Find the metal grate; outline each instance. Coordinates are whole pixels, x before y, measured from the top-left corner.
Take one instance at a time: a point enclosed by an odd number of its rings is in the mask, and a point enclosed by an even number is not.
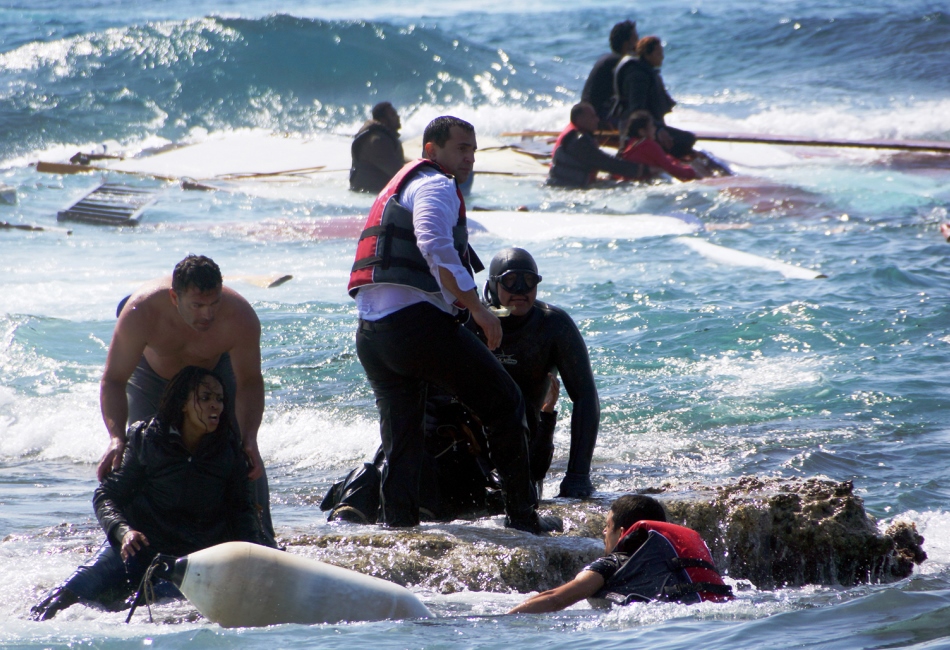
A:
[[[72,221],[84,223],[112,225],[137,225],[143,210],[158,198],[158,188],[137,188],[110,183],[102,185],[67,209],[57,213],[57,221]]]

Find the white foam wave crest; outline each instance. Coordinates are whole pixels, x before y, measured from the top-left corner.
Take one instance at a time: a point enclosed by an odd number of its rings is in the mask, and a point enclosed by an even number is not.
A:
[[[771,357],[757,351],[747,358],[739,357],[732,353],[728,353],[715,357],[706,359],[697,364],[693,372],[708,376],[711,381],[708,390],[723,397],[748,398],[774,394],[793,389],[816,384],[821,381],[821,375],[817,368],[820,362],[815,357],[804,355]]]
[[[669,117],[668,121],[672,126],[697,131],[783,135],[831,139],[885,139],[889,140],[918,139],[950,140],[950,99],[915,101],[906,105],[870,108],[847,105],[835,105],[800,107],[775,106],[744,117],[731,117],[727,111],[719,112],[698,108],[677,108]]]
[[[933,575],[945,573],[950,562],[950,512],[942,511],[909,511],[892,519],[879,522],[879,528],[883,531],[890,525],[899,521],[909,521],[915,523],[919,534],[924,537],[923,547],[928,557],[926,561],[918,567],[917,571],[924,575]]]
[[[340,411],[330,408],[298,408],[282,412],[267,412],[259,433],[259,444],[263,458],[268,463],[292,465],[296,469],[346,469],[371,459],[380,443],[378,421],[374,418],[345,417]]]
[[[72,461],[94,463],[100,458],[109,441],[98,409],[98,385],[94,383],[73,384],[69,391],[34,397],[17,396],[9,388],[0,389],[0,458],[18,458],[30,455],[40,459],[67,459]]]

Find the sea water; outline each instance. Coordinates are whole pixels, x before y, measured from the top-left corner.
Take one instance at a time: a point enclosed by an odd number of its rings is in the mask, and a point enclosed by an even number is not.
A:
[[[744,475],[850,479],[880,525],[907,519],[922,533],[929,558],[909,579],[890,585],[745,590],[725,605],[638,605],[605,613],[582,604],[556,615],[505,617],[523,595],[413,588],[440,620],[226,631],[195,616],[188,603],[165,604],[125,626],[124,615],[76,605],[46,624],[28,621],[29,606],[93,554],[103,539],[90,508],[96,463],[108,442],[98,409],[98,386],[120,299],[146,280],[166,274],[188,252],[213,257],[261,317],[266,406],[259,443],[270,476],[274,521],[281,537],[328,530],[316,504],[333,481],[371,454],[378,442],[375,406],[354,349],[355,306],[344,290],[355,242],[305,235],[307,225],[366,213],[372,198],[349,193],[342,176],[302,189],[205,193],[165,186],[137,229],[71,225],[72,234],[56,229],[56,214],[110,176],[37,174],[32,162],[67,158],[77,151],[124,152],[252,130],[314,138],[353,134],[376,101],[391,100],[402,116],[404,138],[419,136],[428,120],[447,112],[471,121],[483,137],[524,129],[560,130],[613,23],[629,17],[667,43],[663,77],[678,103],[669,122],[693,130],[847,138],[950,140],[950,14],[941,2],[673,1],[663,3],[566,1],[444,3],[166,0],[159,2],[9,0],[0,7],[0,182],[17,189],[17,205],[0,205],[0,221],[47,227],[46,232],[0,231],[0,645],[7,647],[629,647],[950,647],[950,420],[948,247],[937,231],[950,203],[950,165],[945,157],[764,148],[745,162],[735,183],[660,184],[581,191],[546,189],[537,178],[478,177],[469,206],[576,213],[577,236],[550,237],[541,229],[514,241],[476,232],[471,241],[485,260],[502,246],[523,245],[534,254],[544,277],[538,296],[569,311],[588,343],[603,412],[592,477],[600,497],[687,480],[716,484]],[[820,271],[826,280],[787,279],[779,273],[705,258],[673,237],[622,239],[585,227],[585,213],[682,214],[707,226],[698,236],[714,244]],[[567,463],[570,400],[562,397],[554,463],[544,492],[553,494]],[[293,281],[270,290],[240,280],[240,276],[293,273]]]

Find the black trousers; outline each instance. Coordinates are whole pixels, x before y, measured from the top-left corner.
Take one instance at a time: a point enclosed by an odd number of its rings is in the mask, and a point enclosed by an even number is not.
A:
[[[413,526],[419,523],[419,487],[424,455],[424,415],[427,384],[432,384],[455,396],[481,419],[487,430],[489,454],[501,477],[509,519],[521,519],[531,515],[537,505],[537,498],[530,480],[524,402],[519,388],[487,347],[452,317],[429,303],[417,303],[377,321],[360,321],[356,339],[357,352],[374,392],[380,417],[380,431],[386,462],[382,472],[381,499],[383,522],[391,526]]]

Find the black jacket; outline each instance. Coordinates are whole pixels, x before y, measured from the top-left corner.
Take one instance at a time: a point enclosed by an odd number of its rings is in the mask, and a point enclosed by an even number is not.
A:
[[[641,59],[629,59],[616,72],[618,108],[617,112],[622,126],[627,116],[634,111],[645,110],[652,115],[658,126],[665,124],[665,115],[670,112],[676,103],[668,93],[659,71],[646,61]]]
[[[244,541],[268,545],[261,531],[260,521],[250,501],[247,463],[235,437],[224,431],[210,433],[203,437],[194,455],[188,452],[176,430],[165,432],[157,418],[148,423],[138,421],[129,428],[127,445],[121,467],[110,474],[94,493],[93,502],[97,517],[111,544],[119,549],[123,537],[131,529],[144,533],[150,544],[149,550],[179,556],[228,541]]]
[[[566,135],[554,153],[548,179],[548,185],[567,187],[586,187],[597,170],[631,178],[639,178],[642,174],[642,169],[639,164],[626,161],[610,155],[601,150],[593,136],[575,129]]]
[[[375,194],[381,191],[405,163],[403,147],[396,133],[378,121],[369,120],[361,128],[354,138],[351,148],[352,163],[350,173],[350,190],[369,192]]]
[[[592,104],[595,108],[601,120],[606,120],[609,115],[614,103],[614,69],[622,56],[612,52],[601,57],[594,65],[589,75],[582,92],[581,99]]]

